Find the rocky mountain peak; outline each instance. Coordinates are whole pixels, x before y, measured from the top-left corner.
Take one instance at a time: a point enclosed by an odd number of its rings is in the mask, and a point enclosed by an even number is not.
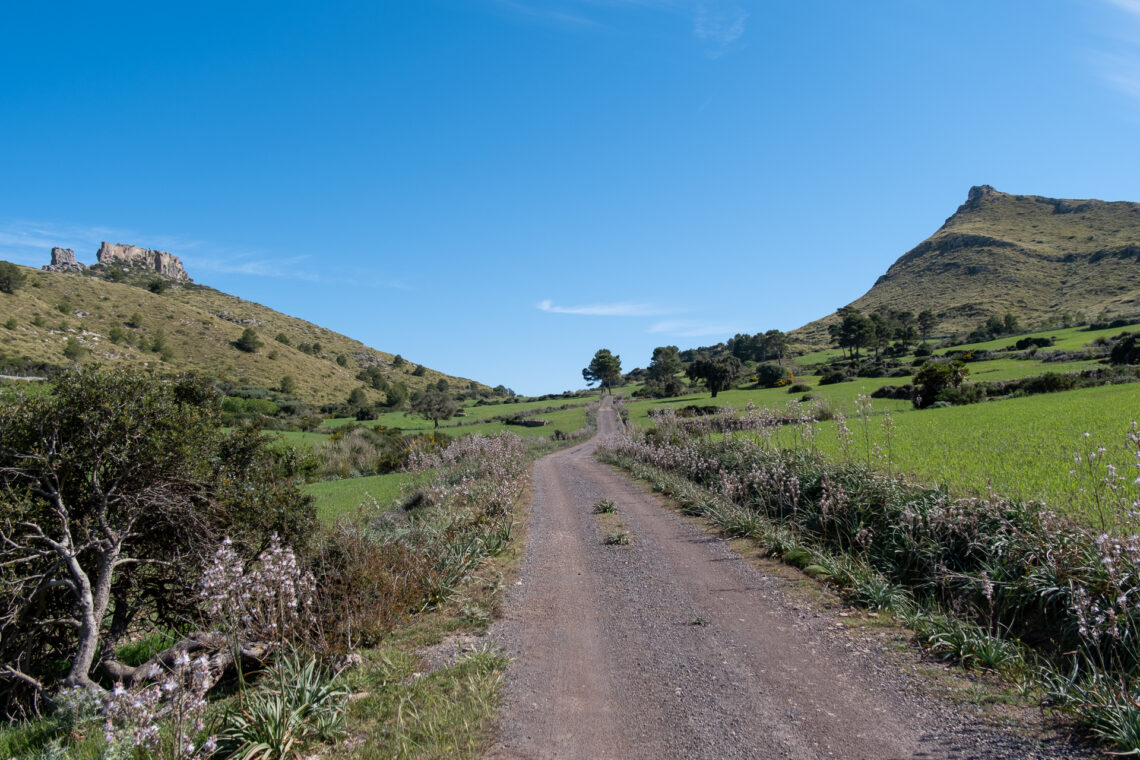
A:
[[[130,266],[140,266],[154,271],[161,276],[177,281],[192,282],[177,256],[163,251],[143,248],[131,245],[102,242],[97,254],[98,262],[105,266],[118,263]]]
[[[85,265],[77,261],[74,251],[71,249],[57,247],[53,247],[51,251],[51,264],[42,267],[43,271],[62,272],[78,272],[86,269]]]

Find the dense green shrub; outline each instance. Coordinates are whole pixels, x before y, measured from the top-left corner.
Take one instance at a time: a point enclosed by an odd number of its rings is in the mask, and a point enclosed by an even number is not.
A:
[[[7,261],[0,261],[0,292],[9,294],[13,294],[26,283],[27,276],[19,266]]]
[[[756,379],[756,383],[757,387],[770,387],[786,377],[787,373],[783,366],[779,364],[770,362],[765,362],[757,365],[753,373]]]
[[[820,380],[820,385],[827,385],[845,382],[851,379],[843,372],[839,370],[831,371],[823,375]]]

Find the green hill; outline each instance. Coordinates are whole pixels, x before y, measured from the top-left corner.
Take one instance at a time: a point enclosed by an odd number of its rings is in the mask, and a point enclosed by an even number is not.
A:
[[[928,308],[940,317],[939,334],[967,333],[990,317],[1012,313],[1026,326],[1054,324],[1067,314],[1091,318],[1106,312],[1115,316],[1140,315],[1140,203],[1087,200],[1067,200],[1003,193],[985,185],[971,188],[967,200],[934,234],[898,259],[867,293],[849,305],[866,313],[882,309],[921,311]],[[790,333],[794,340],[810,343],[828,343],[827,326],[837,320],[834,313]]]
[[[487,386],[425,368],[415,375],[416,363],[394,361],[394,356],[322,327],[204,286],[160,278],[152,271],[131,270],[115,272],[97,266],[84,272],[51,272],[19,267],[28,279],[14,294],[0,292],[0,372],[40,365],[66,366],[77,360],[81,364],[127,365],[175,371],[194,370],[240,385],[278,388],[285,375],[295,378],[295,396],[313,403],[340,402],[363,383],[355,377],[364,368],[379,367],[386,380],[403,382],[411,392],[445,378],[454,391],[487,390]],[[250,353],[235,347],[247,327],[255,330],[263,345]],[[384,394],[368,388],[369,400],[381,401]]]

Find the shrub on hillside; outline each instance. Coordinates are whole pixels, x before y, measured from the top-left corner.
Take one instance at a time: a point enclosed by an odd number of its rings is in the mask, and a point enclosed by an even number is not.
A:
[[[782,379],[786,378],[787,372],[781,365],[770,362],[764,362],[757,365],[753,373],[756,379],[756,383],[757,387],[772,387]]]
[[[820,380],[820,385],[827,385],[845,382],[851,379],[843,372],[839,370],[834,370],[823,375]]]
[[[16,265],[6,261],[0,261],[0,292],[13,294],[26,283],[27,275]]]

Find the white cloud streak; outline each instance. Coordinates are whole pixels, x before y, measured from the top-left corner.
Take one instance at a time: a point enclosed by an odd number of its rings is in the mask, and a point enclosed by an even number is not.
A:
[[[697,7],[693,27],[693,35],[708,46],[712,55],[718,56],[724,53],[726,49],[741,38],[745,33],[749,13],[741,8],[731,5],[714,5],[703,3]]]
[[[648,304],[624,303],[597,304],[574,306],[560,306],[553,304],[551,300],[547,299],[540,302],[535,306],[540,310],[549,313],[594,316],[630,317],[663,315],[671,312]]]
[[[735,0],[707,0],[695,4],[684,0],[495,0],[495,4],[502,12],[517,18],[573,29],[604,29],[607,25],[597,19],[598,11],[620,9],[636,10],[692,17],[691,34],[714,57],[718,57],[745,34],[749,13],[739,6]]]
[[[1140,102],[1140,48],[1135,41],[1140,30],[1140,0],[1102,0],[1104,4],[1121,11],[1129,17],[1123,25],[1109,30],[1107,36],[1115,41],[1116,50],[1110,51],[1094,51],[1091,55],[1093,65],[1104,82],[1133,100]]]

